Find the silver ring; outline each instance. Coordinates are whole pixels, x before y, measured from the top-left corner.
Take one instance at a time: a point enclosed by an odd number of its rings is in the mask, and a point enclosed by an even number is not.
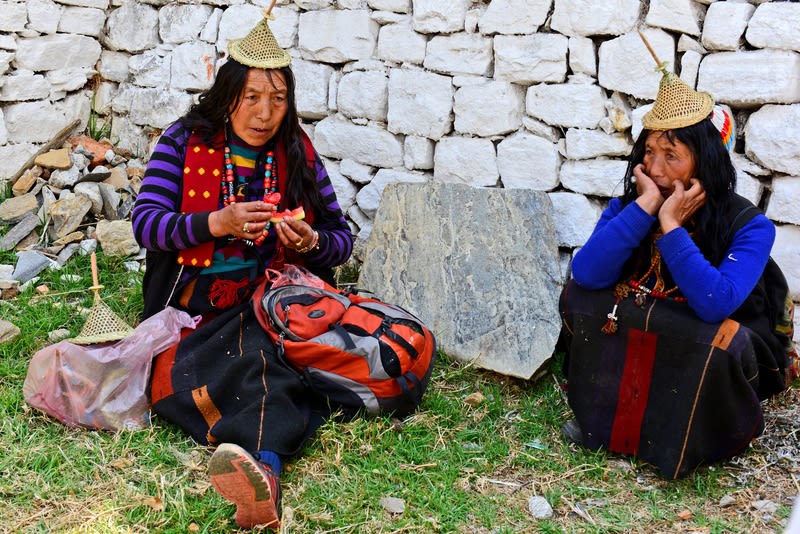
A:
[[[249,233],[248,224],[249,223],[245,222],[243,228],[243,233]]]
[[[630,181],[633,185],[634,184],[637,182],[637,178],[635,176],[631,176]]]

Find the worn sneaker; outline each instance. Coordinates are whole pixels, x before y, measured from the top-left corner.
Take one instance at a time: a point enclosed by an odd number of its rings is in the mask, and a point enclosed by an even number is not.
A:
[[[576,420],[569,420],[560,428],[561,435],[569,441],[578,444],[582,444],[583,440],[583,435],[581,429]]]
[[[280,489],[278,477],[271,466],[259,462],[241,447],[230,443],[223,443],[214,451],[209,464],[209,474],[214,488],[221,496],[237,505],[236,522],[242,528],[252,528],[258,525],[265,525],[277,530],[279,526],[280,500]]]

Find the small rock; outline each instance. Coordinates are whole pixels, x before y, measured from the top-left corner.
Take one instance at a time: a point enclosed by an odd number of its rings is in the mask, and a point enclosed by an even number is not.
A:
[[[66,148],[61,148],[63,149],[52,150],[35,158],[34,163],[38,166],[51,169],[66,170],[72,167],[73,163],[70,156],[70,150]]]
[[[83,137],[70,138],[69,141],[75,151],[78,146],[82,147],[92,155],[92,160],[90,163],[90,167],[101,164],[105,159],[105,155],[108,150],[113,150],[113,146],[108,142],[99,142],[89,137]]]
[[[528,501],[528,509],[532,516],[537,519],[548,519],[553,517],[554,513],[552,508],[549,503],[544,497],[538,496],[533,496]]]
[[[50,292],[49,287],[45,284],[43,284],[36,287],[35,290],[39,295],[45,295],[49,293]]]
[[[145,169],[138,167],[129,167],[125,170],[128,177],[131,178],[138,177],[136,178],[142,179],[145,174]]]
[[[88,255],[95,251],[97,247],[97,239],[85,239],[81,241],[80,246],[81,255]]]
[[[109,177],[105,179],[103,183],[111,185],[118,191],[123,189],[129,185],[130,181],[125,171],[116,167],[111,169],[111,173]]]
[[[13,265],[5,264],[0,264],[0,280],[6,280],[10,279],[12,272],[13,274],[14,267]]]
[[[0,344],[3,344],[12,341],[18,337],[21,332],[19,328],[15,325],[9,321],[0,319]]]
[[[464,402],[469,405],[474,407],[480,405],[486,398],[479,392],[475,392],[465,397]]]
[[[139,272],[141,266],[139,262],[137,261],[127,261],[122,263],[124,266],[127,272]]]
[[[79,231],[75,231],[68,234],[53,242],[53,246],[65,246],[71,243],[78,242],[82,241],[85,237],[83,233]]]
[[[64,266],[69,259],[80,249],[81,245],[78,243],[69,243],[58,255],[56,261],[60,266]]]
[[[72,274],[63,274],[59,277],[61,281],[68,282],[77,282],[81,280],[81,276],[80,275]]]
[[[78,182],[80,178],[80,169],[74,165],[66,170],[57,170],[52,172],[49,182],[49,186],[64,189],[70,188]]]
[[[104,253],[109,256],[119,256],[123,257],[138,253],[140,246],[136,241],[133,232],[130,220],[108,221],[103,220],[98,222],[96,233],[98,241],[102,248]]]
[[[7,224],[13,224],[21,220],[30,213],[35,213],[39,206],[35,195],[29,193],[18,197],[11,197],[0,203],[0,222]]]
[[[18,258],[12,278],[24,284],[30,281],[44,269],[52,263],[47,257],[40,253],[35,251],[25,251],[17,253]],[[21,290],[24,291],[24,286]]]
[[[736,502],[736,498],[730,495],[726,495],[721,498],[719,502],[719,506],[724,508],[727,507],[734,505]]]
[[[759,500],[751,503],[751,507],[755,510],[764,513],[768,514],[772,514],[776,512],[779,506],[774,502],[770,500]]]
[[[104,158],[107,163],[111,163],[117,154],[112,150],[108,149],[110,150],[105,151]]]
[[[101,182],[111,177],[111,171],[106,167],[101,165],[97,165],[92,171],[86,174],[79,179],[79,182]]]
[[[21,196],[29,192],[37,182],[37,179],[41,176],[42,172],[41,167],[36,166],[24,172],[23,174],[12,187],[12,192],[13,196]]]
[[[51,343],[56,343],[70,336],[70,331],[67,329],[58,329],[48,333],[48,341]]]
[[[0,251],[5,250],[11,250],[21,242],[25,238],[39,225],[39,217],[34,213],[30,213],[12,228],[6,232],[7,233],[0,238]]]
[[[393,514],[403,514],[405,510],[405,504],[403,499],[392,497],[386,497],[380,499],[379,503],[384,509]]]
[[[70,193],[63,198],[55,202],[51,207],[50,215],[52,222],[51,232],[54,239],[58,239],[67,235],[75,231],[81,224],[85,215],[89,212],[92,207],[92,202],[84,196]]]

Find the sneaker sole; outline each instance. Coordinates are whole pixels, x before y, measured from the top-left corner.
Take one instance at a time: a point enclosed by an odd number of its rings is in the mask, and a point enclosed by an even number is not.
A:
[[[236,504],[237,508],[235,519],[238,525],[243,528],[252,528],[258,525],[266,525],[277,530],[279,526],[279,519],[269,482],[254,458],[242,448],[236,445],[228,443],[223,443],[214,451],[209,464],[209,473],[211,482],[215,489],[223,498]]]

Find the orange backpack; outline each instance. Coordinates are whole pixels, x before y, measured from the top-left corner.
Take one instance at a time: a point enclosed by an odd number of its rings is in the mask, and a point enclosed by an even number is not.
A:
[[[371,415],[393,412],[399,416],[407,415],[416,409],[428,384],[435,361],[435,338],[418,318],[398,306],[390,305],[375,299],[342,292],[325,283],[324,289],[298,285],[285,285],[269,290],[255,301],[256,315],[275,345],[280,356],[304,376],[307,385],[323,396],[347,408],[364,409]]]

